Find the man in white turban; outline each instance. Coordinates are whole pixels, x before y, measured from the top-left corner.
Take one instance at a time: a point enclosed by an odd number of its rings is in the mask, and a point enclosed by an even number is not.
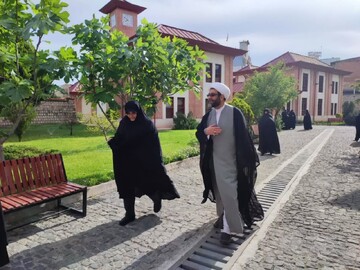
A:
[[[224,83],[211,83],[208,96],[208,100],[212,108],[209,112],[204,115],[200,124],[198,125],[196,135],[200,143],[200,168],[202,173],[205,189],[203,193],[203,204],[208,199],[216,203],[217,214],[219,218],[214,226],[221,229],[220,242],[224,245],[230,244],[232,240],[231,233],[243,233],[244,225],[251,227],[254,221],[263,219],[264,214],[262,208],[255,195],[254,188],[256,177],[256,169],[259,164],[258,156],[248,131],[244,116],[240,110],[225,103],[230,96],[230,90]]]

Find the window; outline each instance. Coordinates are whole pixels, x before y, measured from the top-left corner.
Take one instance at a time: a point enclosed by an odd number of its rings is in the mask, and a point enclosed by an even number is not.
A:
[[[323,92],[324,86],[324,76],[319,76],[319,90],[318,90],[321,94]]]
[[[215,64],[215,82],[221,82],[221,65],[217,64]]]
[[[338,94],[338,82],[334,81],[332,81],[332,92],[330,93],[334,94]]]
[[[110,18],[110,27],[112,27],[116,26],[116,15],[114,14],[112,14]]]
[[[306,115],[305,114],[307,107],[307,98],[302,98],[302,106],[301,107],[302,111],[302,115]]]
[[[308,75],[307,73],[303,73],[302,89],[302,91],[307,92],[308,90]]]
[[[212,72],[213,68],[212,63],[206,63],[206,74],[207,72],[206,78],[206,82],[207,82],[211,83],[212,81],[212,75],[213,77]]]
[[[173,108],[174,104],[173,102],[174,100],[172,96],[170,99],[170,104],[166,104],[166,118],[173,118],[174,114],[174,106]]]
[[[331,115],[336,115],[337,113],[337,103],[331,103]]]
[[[180,96],[177,100],[177,112],[184,114],[185,114],[185,98],[181,97],[180,99]]]
[[[338,94],[338,82],[335,82],[335,86],[334,93],[337,94]],[[336,114],[336,113],[335,112],[335,114]]]
[[[321,116],[322,114],[323,99],[318,99],[318,106],[317,115]]]

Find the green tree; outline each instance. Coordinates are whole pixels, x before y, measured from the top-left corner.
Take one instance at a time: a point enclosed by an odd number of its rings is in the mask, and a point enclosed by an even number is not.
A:
[[[73,45],[80,45],[80,51],[77,60],[72,63],[75,74],[82,86],[82,90],[86,101],[98,105],[105,116],[105,111],[100,105],[105,102],[111,106],[117,106],[113,98],[117,96],[125,103],[128,99],[137,100],[148,114],[154,114],[158,101],[170,102],[169,95],[180,91],[191,90],[200,91],[199,83],[204,66],[203,60],[205,57],[203,52],[196,47],[188,46],[187,42],[177,38],[161,37],[155,24],[149,23],[144,19],[138,28],[135,36],[130,40],[120,31],[109,31],[108,17],[100,19],[93,18],[71,28],[70,32],[74,34]]]
[[[250,105],[256,118],[260,118],[265,107],[275,111],[277,116],[286,103],[297,98],[298,92],[296,89],[296,82],[294,78],[286,74],[286,67],[284,63],[281,62],[273,66],[270,66],[266,72],[257,72],[245,83],[244,92],[245,101]]]
[[[229,103],[229,104],[234,106],[242,111],[246,120],[248,124],[249,125],[253,124],[255,119],[254,116],[254,114],[249,104],[242,98],[241,94],[237,93],[235,96]]]
[[[68,21],[69,14],[62,9],[68,5],[58,0],[39,0],[38,4],[34,4],[29,1],[23,0],[4,0],[0,2],[0,115],[3,115],[12,108],[17,108],[16,113],[12,118],[13,125],[5,132],[0,132],[0,160],[4,160],[3,149],[3,145],[11,135],[20,130],[24,130],[27,117],[27,113],[32,114],[31,107],[36,105],[56,88],[52,83],[55,79],[60,79],[64,73],[65,58],[60,58],[55,55],[51,55],[48,50],[42,50],[40,47],[46,34],[56,32],[60,32],[65,33],[65,26]]]

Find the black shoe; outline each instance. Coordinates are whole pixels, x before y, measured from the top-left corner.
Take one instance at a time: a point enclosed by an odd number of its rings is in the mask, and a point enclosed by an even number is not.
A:
[[[213,226],[214,226],[214,228],[218,229],[222,229],[223,227],[223,216],[220,216],[216,221]]]
[[[135,220],[135,216],[133,216],[125,215],[125,217],[119,221],[119,225],[122,226],[124,226],[131,222]]]
[[[220,243],[223,245],[229,245],[231,242],[231,235],[223,232],[221,232],[220,237]]]

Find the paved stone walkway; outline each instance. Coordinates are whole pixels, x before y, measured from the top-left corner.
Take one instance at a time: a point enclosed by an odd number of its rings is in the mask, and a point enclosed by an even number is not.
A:
[[[198,165],[198,158],[192,158],[168,167],[169,173],[181,196],[180,200],[164,201],[162,211],[156,215],[152,211],[152,202],[145,197],[136,200],[136,211],[138,220],[125,227],[119,227],[118,220],[124,215],[124,210],[114,188],[88,199],[88,217],[77,219],[73,216],[65,214],[8,232],[8,239],[10,243],[8,247],[11,263],[0,269],[140,269],[167,269],[200,239],[211,230],[215,218],[215,205],[211,203],[200,204],[203,187]],[[360,269],[360,160],[358,156],[360,144],[352,143],[355,128],[351,127],[320,127],[315,126],[313,130],[305,132],[299,127],[295,130],[279,132],[282,153],[278,156],[262,156],[257,185],[259,186],[279,167],[326,129],[335,129],[330,139],[313,162],[307,174],[303,176],[290,199],[281,210],[270,227],[254,256],[245,262],[237,262],[236,269]]]

